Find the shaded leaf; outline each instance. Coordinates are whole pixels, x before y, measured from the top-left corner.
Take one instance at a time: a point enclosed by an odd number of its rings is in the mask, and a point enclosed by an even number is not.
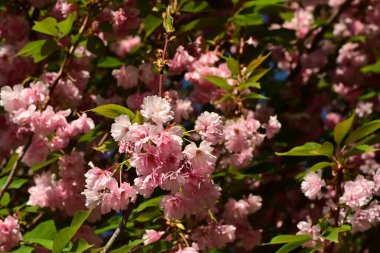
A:
[[[140,239],[136,239],[138,240],[130,241],[128,244],[121,247],[117,249],[111,251],[108,253],[125,253],[127,252],[138,245],[144,242],[144,240]]]
[[[380,120],[376,120],[367,123],[353,131],[347,138],[345,142],[346,145],[353,143],[373,133],[379,129],[380,127]]]
[[[320,170],[333,165],[333,163],[329,162],[319,162],[311,167],[311,168],[304,172],[297,175],[296,178],[298,180],[302,180],[304,176],[311,172],[316,172]]]
[[[57,26],[59,30],[61,33],[60,37],[62,37],[67,36],[70,32],[74,23],[77,18],[77,13],[75,12],[71,12],[66,19],[58,23],[57,22]]]
[[[161,25],[162,21],[161,17],[150,14],[146,17],[145,17],[143,22],[144,24],[145,38],[149,37],[154,31],[155,30]]]
[[[240,75],[240,67],[239,62],[235,59],[231,57],[227,58],[227,65],[229,69],[233,75],[233,76],[237,76]]]
[[[108,57],[100,58],[97,65],[98,67],[107,68],[114,68],[119,67],[123,65],[123,62],[118,59],[114,57],[106,56]]]
[[[352,126],[355,117],[355,113],[353,113],[349,118],[336,125],[334,129],[334,139],[338,146],[340,145],[340,144],[343,140]]]

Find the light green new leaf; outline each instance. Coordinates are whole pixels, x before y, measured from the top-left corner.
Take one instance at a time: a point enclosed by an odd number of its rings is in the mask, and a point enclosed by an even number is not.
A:
[[[238,91],[240,92],[248,88],[252,88],[251,87],[259,89],[261,88],[260,83],[257,82],[253,80],[249,79],[247,82],[240,84],[237,88]]]
[[[57,37],[58,36],[57,21],[55,18],[49,17],[39,21],[35,21],[35,23],[33,27],[32,26],[32,30],[45,34],[51,35],[55,37]]]
[[[25,45],[17,54],[17,56],[22,56],[29,57],[27,56],[33,57],[35,63],[39,62],[43,60],[59,48],[57,44],[54,40],[50,39],[46,40],[39,40],[30,42]]]
[[[355,113],[353,113],[349,118],[336,125],[334,129],[334,139],[338,146],[340,145],[340,144],[343,140],[352,126],[355,117]]]
[[[366,73],[371,72],[379,74],[380,72],[380,59],[378,59],[375,63],[365,66],[360,69],[362,71],[360,72]]]
[[[9,189],[18,189],[22,187],[23,185],[29,181],[28,179],[15,177],[16,178],[13,178],[12,182],[8,188]],[[0,189],[4,185],[8,177],[9,176],[5,176],[5,177],[0,178]]]
[[[144,210],[149,207],[155,207],[159,206],[159,204],[161,200],[161,196],[159,196],[145,201],[141,203],[138,207],[134,209],[134,213],[138,213]]]
[[[68,35],[70,32],[74,23],[77,18],[77,13],[75,12],[71,12],[68,17],[64,20],[58,23],[57,22],[57,26],[61,34],[60,35],[61,38]]]
[[[275,237],[271,239],[272,240],[268,243],[265,243],[265,245],[280,244],[288,243],[292,242],[301,241],[307,240],[305,241],[311,240],[311,236],[307,235],[279,235]]]
[[[232,87],[230,86],[225,78],[219,76],[209,75],[204,75],[203,78],[204,78],[208,81],[221,88],[227,91],[231,91],[232,89]]]
[[[231,57],[230,56],[227,60],[227,65],[229,69],[233,75],[234,76],[239,76],[240,74],[240,67],[239,62],[235,59]]]
[[[246,69],[244,74],[247,75],[249,75],[257,68],[269,57],[270,53],[267,53],[269,54],[259,56],[255,59],[250,62]]]
[[[164,18],[163,19],[163,25],[167,33],[171,33],[175,31],[174,27],[173,26],[174,20],[170,13],[170,7],[168,6],[166,10],[166,14]]]
[[[11,200],[10,195],[8,192],[5,192],[0,200],[0,206],[5,207],[9,204],[10,200]]]
[[[70,250],[70,252],[80,253],[84,252],[90,248],[94,246],[95,245],[88,244],[88,242],[86,242],[86,241],[82,239],[78,239],[73,245]]]
[[[305,243],[311,240],[311,237],[310,239],[306,239],[293,242],[288,243],[284,245],[278,250],[277,249],[276,253],[288,253],[301,246]]]
[[[32,253],[34,251],[34,247],[25,245],[21,245],[20,247],[8,253]]]
[[[265,100],[269,99],[269,98],[263,95],[252,92],[248,94],[247,94],[242,97],[244,99],[265,99]]]
[[[322,145],[318,143],[312,142],[308,142],[301,146],[294,147],[294,148],[287,152],[280,153],[276,152],[276,155],[281,156],[324,156],[331,157],[332,153],[333,153],[334,147],[332,143],[328,142],[323,143]]]
[[[346,145],[351,144],[360,140],[364,138],[373,133],[379,129],[380,129],[380,120],[376,120],[369,122],[358,128],[351,133],[347,138],[345,142]]]
[[[128,115],[131,120],[133,120],[135,116],[135,114],[130,110],[120,105],[114,104],[105,104],[107,105],[102,105],[92,109],[91,109],[87,111],[91,111],[103,116],[114,119],[119,116],[122,115]]]
[[[38,225],[31,231],[23,235],[23,241],[29,243],[36,243],[48,249],[52,250],[53,246],[53,241],[57,233],[56,227],[54,222],[53,220],[50,220],[43,222]]]
[[[339,243],[339,233],[340,233],[352,230],[350,229],[352,228],[348,225],[345,224],[339,227],[333,228],[328,229],[329,234],[328,235],[323,237],[324,239],[337,243]]]
[[[108,253],[125,253],[132,249],[133,248],[144,242],[144,240],[140,239],[136,239],[138,240],[130,241],[128,244],[121,247],[117,249],[111,251]]]
[[[316,172],[320,170],[333,165],[333,163],[329,162],[320,162],[314,165],[308,170],[304,172],[297,175],[296,178],[298,180],[302,180],[304,176],[311,172]]]

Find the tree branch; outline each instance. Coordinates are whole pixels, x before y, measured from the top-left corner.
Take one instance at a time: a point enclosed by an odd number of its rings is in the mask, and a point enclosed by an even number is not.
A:
[[[130,202],[124,214],[123,218],[118,227],[113,234],[109,240],[100,253],[106,253],[113,244],[123,228],[124,227],[126,226],[128,219],[132,212],[134,208],[135,204],[134,202]]]

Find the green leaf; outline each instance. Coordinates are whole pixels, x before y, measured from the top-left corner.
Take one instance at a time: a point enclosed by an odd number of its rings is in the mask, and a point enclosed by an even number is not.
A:
[[[53,163],[58,160],[61,156],[61,154],[59,153],[50,153],[46,161],[40,164],[36,164],[30,167],[33,172],[43,168]]]
[[[141,111],[137,111],[134,118],[133,117],[132,123],[134,123],[143,124],[144,122],[144,120],[140,112]]]
[[[372,72],[378,74],[380,73],[380,59],[378,59],[375,63],[365,66],[360,69],[361,71],[361,72],[365,73]]]
[[[78,141],[78,146],[83,146],[83,145],[92,141],[99,136],[105,132],[101,130],[104,128],[104,124],[100,123],[100,124],[95,126],[95,127],[85,134],[80,137]]]
[[[339,227],[331,228],[328,229],[329,234],[328,235],[323,237],[324,239],[337,243],[339,243],[339,233],[340,233],[352,230],[350,229],[352,228],[348,225],[345,224]]]
[[[94,246],[95,245],[92,245],[88,244],[88,242],[82,239],[78,239],[73,245],[70,250],[70,252],[81,253]]]
[[[7,192],[5,192],[2,197],[0,201],[0,206],[5,207],[7,207],[8,203],[9,205],[10,199],[11,201],[10,194]]]
[[[271,239],[272,240],[268,243],[265,243],[265,245],[280,244],[288,243],[292,242],[301,241],[307,241],[311,240],[311,236],[309,235],[279,235],[275,237]]]
[[[263,24],[263,18],[260,14],[256,13],[251,13],[253,14],[243,14],[245,15],[239,14],[234,16],[229,20],[235,24],[235,25],[244,27],[245,26],[254,26]]]
[[[353,143],[371,134],[376,131],[380,128],[380,120],[376,120],[367,123],[353,131],[347,138],[345,142],[346,145]]]
[[[221,88],[227,91],[231,91],[232,89],[232,87],[230,86],[225,78],[219,76],[209,75],[204,75],[203,78],[204,78],[208,81]]]
[[[310,239],[306,239],[293,242],[288,243],[284,245],[278,250],[277,249],[276,253],[287,253],[292,251],[297,248],[301,246],[305,243],[311,240],[311,237]]]
[[[104,225],[99,227],[95,229],[95,233],[98,235],[107,231],[114,229],[116,229],[119,225],[122,219],[122,217],[118,216],[111,216],[105,223]]]
[[[57,22],[57,26],[59,30],[61,33],[60,37],[63,38],[61,37],[67,36],[70,32],[74,23],[77,18],[77,13],[75,12],[71,12],[68,17],[64,20],[58,23]]]
[[[174,27],[173,26],[174,20],[170,13],[170,7],[168,6],[166,10],[166,14],[164,18],[163,19],[163,23],[164,29],[165,29],[167,33],[171,33],[175,31]]]
[[[114,104],[105,104],[107,105],[102,105],[92,109],[91,109],[87,111],[91,111],[103,116],[114,119],[121,115],[128,115],[132,121],[134,119],[135,115],[131,110],[120,105]]]
[[[53,220],[49,220],[39,224],[31,231],[23,235],[23,241],[29,243],[36,243],[48,249],[52,250],[54,237],[56,236],[57,232],[54,221]]]
[[[5,174],[11,171],[15,163],[18,159],[19,155],[18,153],[13,153],[11,157],[9,159],[6,165],[2,171],[1,175]]]
[[[92,147],[96,150],[100,152],[106,152],[112,149],[114,149],[118,147],[118,144],[112,139],[105,141],[102,145],[97,147]]]
[[[58,36],[57,21],[56,19],[51,17],[47,17],[41,21],[35,21],[35,23],[33,27],[32,26],[32,30],[45,34],[51,35],[55,37],[57,37]]]
[[[227,60],[227,65],[229,69],[233,75],[234,76],[239,76],[240,74],[240,67],[239,62],[235,59],[231,57],[230,56]]]
[[[114,57],[111,57],[107,56],[103,58],[100,58],[97,65],[97,66],[103,68],[115,68],[119,67],[123,65],[123,62],[118,59]]]
[[[324,156],[331,157],[332,154],[334,149],[333,144],[329,142],[326,142],[321,145],[321,144],[313,142],[308,142],[301,146],[294,147],[294,148],[287,152],[280,153],[276,152],[276,155],[281,156]]]
[[[248,76],[249,75],[257,68],[269,57],[270,53],[267,53],[269,54],[259,56],[255,59],[250,62],[246,69],[244,74]]]
[[[320,162],[314,165],[308,170],[304,172],[297,175],[296,178],[298,180],[304,179],[303,178],[304,176],[311,172],[316,172],[320,170],[333,165],[333,163],[329,162]]]
[[[35,248],[31,246],[21,245],[19,248],[8,253],[32,253],[34,249]]]
[[[137,240],[130,241],[128,244],[121,247],[117,249],[111,251],[108,253],[125,253],[132,249],[133,248],[144,242],[145,241],[141,239],[137,239]]]
[[[261,88],[260,83],[257,82],[250,79],[246,82],[241,84],[237,87],[237,90],[240,92],[246,89],[251,87],[260,89]]]
[[[161,25],[162,21],[161,17],[156,16],[151,14],[150,14],[146,17],[145,17],[143,22],[144,24],[145,38],[149,37],[154,31],[155,30]]]
[[[144,210],[149,207],[155,207],[159,206],[161,200],[161,196],[159,196],[145,201],[141,203],[138,207],[134,209],[134,213],[138,213]]]
[[[253,76],[249,79],[253,81],[257,81],[259,80],[266,74],[271,70],[269,69],[258,69],[254,70],[250,75]]]
[[[340,144],[343,140],[352,126],[355,117],[355,113],[353,113],[349,118],[336,125],[334,129],[334,139],[338,146],[340,145]]]
[[[91,213],[91,210],[88,210],[84,211],[78,211],[74,216],[70,226],[62,229],[59,231],[54,240],[53,247],[53,252],[51,253],[61,253],[62,251],[70,241],[72,238],[77,232],[83,223]]]
[[[50,39],[48,40],[39,40],[30,42],[25,45],[17,54],[17,56],[23,56],[27,57],[29,56],[33,57],[34,61],[36,63],[41,61],[47,57],[59,48],[54,40]]]
[[[143,223],[150,221],[151,221],[155,218],[159,217],[163,214],[161,212],[156,209],[157,210],[153,210],[139,213],[136,217],[131,219],[132,220]]]
[[[198,13],[201,12],[209,11],[211,9],[209,5],[206,1],[200,1],[202,2],[196,1],[187,1],[183,6],[181,9],[182,12]]]
[[[98,56],[102,56],[105,55],[106,51],[106,48],[103,41],[97,36],[93,35],[92,35],[87,38],[87,42],[86,45],[88,50],[92,53]]]
[[[269,99],[269,98],[263,95],[252,92],[248,94],[242,96],[243,99]]]
[[[28,179],[15,177],[16,178],[13,178],[12,182],[8,188],[9,189],[17,189],[21,188],[24,184],[28,182]],[[8,177],[9,176],[5,176],[0,179],[0,189],[4,185]]]

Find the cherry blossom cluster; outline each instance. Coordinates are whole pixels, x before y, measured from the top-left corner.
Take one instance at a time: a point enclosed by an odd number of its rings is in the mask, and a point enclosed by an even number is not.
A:
[[[10,122],[17,127],[16,136],[21,139],[32,135],[31,148],[28,149],[23,159],[24,163],[29,166],[40,163],[45,161],[49,152],[56,151],[66,147],[69,143],[70,139],[88,131],[94,127],[94,122],[84,113],[78,119],[68,122],[67,118],[71,113],[71,109],[55,111],[51,105],[46,106],[46,102],[49,96],[49,87],[46,83],[40,82],[36,82],[25,88],[21,85],[16,85],[12,88],[8,86],[1,87],[0,104],[8,114]]]
[[[11,216],[8,216],[3,220],[0,219],[0,251],[2,252],[6,252],[10,250],[19,244],[19,242],[22,238],[22,236],[20,232],[20,226],[18,222],[18,220]]]

